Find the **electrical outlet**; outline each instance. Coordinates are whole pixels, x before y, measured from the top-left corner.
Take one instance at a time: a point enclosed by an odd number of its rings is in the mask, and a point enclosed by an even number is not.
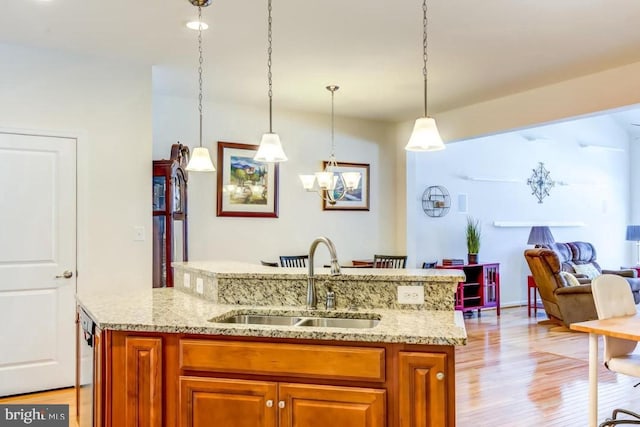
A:
[[[403,304],[424,304],[424,286],[397,286],[397,299],[398,303]]]
[[[203,279],[201,278],[196,278],[196,292],[199,294],[203,294]]]
[[[183,284],[185,288],[190,288],[190,274],[188,273],[184,273],[183,280]]]

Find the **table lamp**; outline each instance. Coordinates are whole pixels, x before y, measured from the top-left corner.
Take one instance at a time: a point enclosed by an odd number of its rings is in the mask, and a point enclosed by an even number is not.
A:
[[[636,266],[640,266],[640,225],[628,225],[626,229],[626,241],[635,241],[637,248],[637,262]]]
[[[548,226],[533,226],[530,231],[529,237],[527,243],[539,247],[549,245],[555,243],[555,241]],[[640,226],[639,229],[640,232]]]

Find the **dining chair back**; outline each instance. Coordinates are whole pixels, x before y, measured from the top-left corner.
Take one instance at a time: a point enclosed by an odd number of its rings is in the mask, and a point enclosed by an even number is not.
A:
[[[303,268],[307,266],[308,255],[299,255],[295,256],[280,256],[280,263],[281,267],[296,267]]]
[[[387,255],[374,255],[373,268],[405,268],[406,266],[407,256]]]
[[[632,291],[628,283],[623,277],[612,274],[603,274],[592,280],[591,284],[594,301],[599,320],[636,315],[637,311]],[[608,336],[603,336],[604,344],[604,355],[603,359],[605,367],[611,371],[635,377],[640,377],[640,355],[633,353],[638,341]],[[640,415],[627,409],[613,409],[612,417],[599,425],[605,427],[628,424],[640,424]],[[617,417],[621,413],[630,416],[635,420],[621,419]]]

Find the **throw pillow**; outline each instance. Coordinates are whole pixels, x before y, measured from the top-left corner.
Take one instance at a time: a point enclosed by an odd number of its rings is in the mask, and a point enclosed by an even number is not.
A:
[[[585,263],[587,264],[574,264],[573,266],[577,274],[583,274],[592,280],[597,277],[601,274],[598,270],[594,265],[590,263]]]
[[[561,270],[560,274],[564,279],[567,286],[580,286],[581,284],[577,278],[572,274],[568,272],[562,271]]]

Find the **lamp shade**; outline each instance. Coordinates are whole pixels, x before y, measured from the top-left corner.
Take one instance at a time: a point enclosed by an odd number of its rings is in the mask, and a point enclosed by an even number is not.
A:
[[[629,241],[640,241],[640,225],[628,225],[626,229],[626,240]]]
[[[435,120],[430,117],[423,117],[416,120],[412,134],[405,148],[408,151],[437,151],[445,149],[445,146],[438,131]]]
[[[213,172],[216,170],[211,160],[208,149],[204,147],[196,147],[193,151],[192,155],[186,168],[187,171],[200,172]]]
[[[258,150],[253,160],[264,162],[280,162],[288,160],[283,150],[278,134],[274,133],[265,133],[262,137]]]
[[[533,245],[549,245],[555,242],[555,241],[548,226],[535,226],[531,228],[531,229],[527,243]]]

